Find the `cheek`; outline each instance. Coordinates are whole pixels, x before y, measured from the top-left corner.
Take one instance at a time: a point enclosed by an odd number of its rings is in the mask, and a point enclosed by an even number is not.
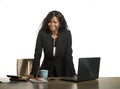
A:
[[[50,26],[50,23],[48,23],[48,26]]]
[[[59,28],[61,26],[58,24],[56,24],[56,27]]]

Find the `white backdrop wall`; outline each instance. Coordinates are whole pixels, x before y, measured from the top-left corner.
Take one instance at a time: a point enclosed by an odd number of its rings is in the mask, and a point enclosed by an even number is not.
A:
[[[100,76],[119,76],[120,78],[120,72],[118,68],[120,67],[120,62],[119,64],[120,56],[119,57],[120,49],[120,32],[119,34],[120,26],[120,0],[0,0],[0,76],[4,76],[8,74],[12,74],[16,75],[16,59],[21,58],[33,58],[34,56],[34,51],[36,40],[37,34],[39,30],[39,27],[43,19],[48,13],[49,11],[56,10],[62,12],[66,19],[70,30],[71,30],[73,43],[72,48],[73,46],[73,57],[75,68],[77,71],[78,62],[78,58],[81,57],[90,57],[97,56],[101,57],[100,72]]]

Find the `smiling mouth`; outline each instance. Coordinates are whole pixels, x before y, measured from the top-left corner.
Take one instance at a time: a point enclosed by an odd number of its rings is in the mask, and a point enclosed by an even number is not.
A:
[[[56,30],[58,28],[56,27],[50,27],[51,30]]]

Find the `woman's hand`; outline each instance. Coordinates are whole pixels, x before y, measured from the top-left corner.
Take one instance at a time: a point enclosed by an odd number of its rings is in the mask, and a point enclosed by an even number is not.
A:
[[[23,79],[27,79],[34,78],[34,76],[32,75],[26,75],[22,76]]]

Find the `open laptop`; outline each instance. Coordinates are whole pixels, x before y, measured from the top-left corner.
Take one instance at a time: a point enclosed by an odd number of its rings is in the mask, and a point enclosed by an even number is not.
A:
[[[78,69],[78,73],[76,77],[66,77],[60,79],[66,81],[78,82],[92,80],[98,79],[99,75],[100,60],[100,57],[90,57],[88,58],[79,58]]]

